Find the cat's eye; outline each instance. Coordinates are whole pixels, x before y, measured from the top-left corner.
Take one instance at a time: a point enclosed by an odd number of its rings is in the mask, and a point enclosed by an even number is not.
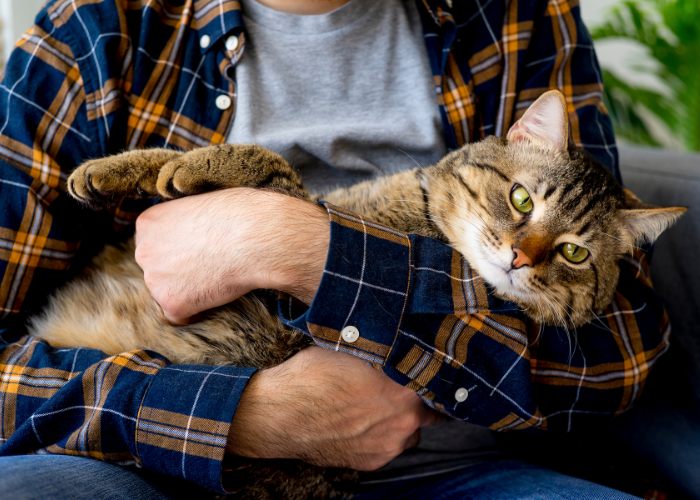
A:
[[[569,261],[573,263],[581,263],[586,260],[589,255],[589,251],[586,249],[572,243],[564,243],[560,248],[561,254]]]
[[[513,188],[511,192],[511,201],[516,210],[522,213],[527,214],[533,211],[534,205],[530,196],[527,190],[523,186],[516,184]]]

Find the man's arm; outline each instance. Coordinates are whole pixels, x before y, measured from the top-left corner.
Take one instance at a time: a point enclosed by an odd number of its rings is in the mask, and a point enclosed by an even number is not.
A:
[[[350,356],[309,346],[282,364],[259,372],[251,381],[244,393],[230,431],[230,452],[253,458],[297,458],[320,466],[348,467],[358,470],[374,470],[384,465],[403,451],[417,444],[421,427],[430,425],[440,418],[437,413],[428,409],[413,391],[397,384],[363,361]]]

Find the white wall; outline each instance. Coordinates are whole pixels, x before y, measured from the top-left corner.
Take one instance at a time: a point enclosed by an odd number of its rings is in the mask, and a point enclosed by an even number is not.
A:
[[[33,20],[36,14],[47,0],[0,0],[0,16],[3,22],[2,42],[4,49],[3,57],[6,58],[17,40],[25,30],[33,24]]]

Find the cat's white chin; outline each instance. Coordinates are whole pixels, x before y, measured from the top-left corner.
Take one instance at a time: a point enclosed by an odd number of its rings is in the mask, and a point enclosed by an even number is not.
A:
[[[525,269],[517,270],[513,270],[508,261],[504,259],[500,262],[482,254],[479,259],[475,260],[474,268],[477,272],[487,283],[493,287],[497,295],[508,300],[519,301],[526,301],[530,298],[531,292],[521,285],[524,278],[523,274],[527,272]]]
[[[481,239],[481,221],[477,220],[463,222],[462,233],[465,237],[454,247],[464,256],[471,266],[495,291],[498,296],[507,300],[522,301],[528,297],[527,289],[521,285],[523,278],[522,274],[524,270],[513,271],[511,264],[513,257],[513,252],[509,245],[503,245],[496,251]]]

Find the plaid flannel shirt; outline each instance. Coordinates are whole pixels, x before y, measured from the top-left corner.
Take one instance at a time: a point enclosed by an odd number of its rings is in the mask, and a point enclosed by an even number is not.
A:
[[[186,149],[225,141],[236,106],[215,106],[215,101],[236,103],[235,66],[245,49],[245,32],[237,0],[52,0],[13,51],[0,90],[0,373],[0,454],[65,453],[140,465],[221,491],[221,466],[229,426],[242,392],[254,370],[246,367],[177,366],[155,353],[136,351],[109,357],[89,349],[55,349],[26,335],[24,320],[106,240],[128,233],[140,207],[123,205],[109,213],[94,213],[79,207],[65,195],[65,177],[79,162],[130,148],[163,146]],[[622,277],[614,304],[591,324],[572,333],[534,325],[476,281],[468,263],[445,244],[380,226],[330,206],[331,248],[320,289],[310,308],[298,311],[293,304],[281,304],[286,322],[311,333],[320,345],[348,352],[379,364],[389,376],[419,392],[429,403],[458,417],[499,430],[533,427],[567,430],[591,417],[625,411],[638,396],[651,365],[667,347],[668,321],[651,288],[646,267],[633,257],[622,262]],[[575,0],[523,1],[423,1],[418,2],[447,144],[451,149],[490,134],[501,135],[539,94],[555,86],[565,92],[574,139],[619,175],[612,130],[601,101],[601,82],[595,55]],[[358,329],[358,340],[341,332],[350,325]],[[199,44],[205,34],[212,43]]]

